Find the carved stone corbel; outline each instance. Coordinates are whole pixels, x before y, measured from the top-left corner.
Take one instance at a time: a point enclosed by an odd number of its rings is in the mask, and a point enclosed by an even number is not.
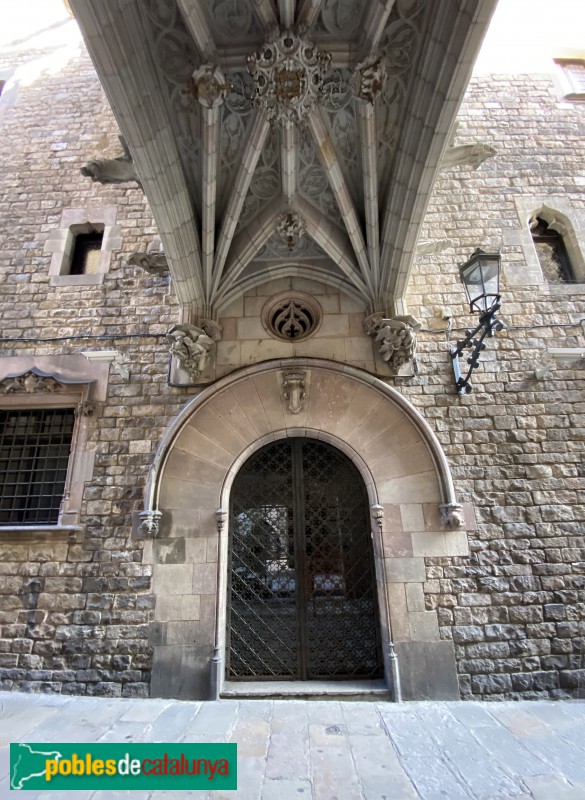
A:
[[[201,327],[188,324],[174,325],[167,334],[167,339],[171,345],[170,350],[172,365],[175,361],[179,374],[175,374],[172,383],[176,385],[187,385],[196,383],[201,377],[205,369],[209,366],[212,356],[212,350],[216,341],[216,337],[221,337],[221,327],[213,321],[206,320],[201,323]]]
[[[226,524],[228,517],[228,512],[225,508],[221,508],[216,510],[216,523],[218,532],[220,536]]]
[[[164,252],[152,253],[133,252],[129,257],[127,263],[130,265],[139,267],[149,273],[160,277],[165,276],[169,273],[168,261]]]
[[[371,516],[372,520],[381,533],[383,528],[383,524],[384,510],[382,505],[378,504],[373,504],[370,508]]]
[[[374,337],[379,349],[380,356],[390,369],[393,374],[397,374],[401,367],[413,361],[416,354],[417,334],[421,327],[421,323],[411,315],[385,318],[380,315],[372,315],[364,320],[364,330],[367,335]]]
[[[160,520],[162,516],[162,512],[157,510],[146,510],[139,513],[139,517],[141,521],[141,530],[149,537],[154,538],[158,535]]]
[[[455,503],[446,503],[439,506],[442,524],[446,527],[454,529],[458,529],[464,527],[464,518],[461,504]]]
[[[297,414],[304,408],[307,396],[306,387],[306,373],[304,370],[290,369],[283,372],[283,381],[281,389],[283,400],[286,404],[288,411],[293,414]]]

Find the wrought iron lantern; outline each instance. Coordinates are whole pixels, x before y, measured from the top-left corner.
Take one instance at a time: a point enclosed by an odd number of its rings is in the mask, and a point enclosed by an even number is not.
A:
[[[461,396],[472,392],[471,374],[478,365],[480,356],[485,347],[484,339],[503,329],[504,324],[495,317],[501,306],[499,284],[501,265],[501,253],[487,253],[478,248],[466,263],[460,265],[460,276],[465,288],[471,312],[480,313],[479,322],[475,329],[466,331],[466,337],[458,342],[456,348],[451,348],[450,353],[452,359],[457,391]],[[467,359],[468,371],[463,375],[459,359],[466,349],[472,349],[471,353]]]

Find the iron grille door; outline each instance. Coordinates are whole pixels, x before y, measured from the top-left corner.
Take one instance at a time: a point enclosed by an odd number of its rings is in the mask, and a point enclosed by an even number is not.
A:
[[[261,449],[244,464],[233,484],[231,501],[227,673],[228,679],[297,679],[375,677],[382,675],[381,654],[367,494],[359,473],[346,456],[327,444],[304,438],[293,438],[273,443]]]

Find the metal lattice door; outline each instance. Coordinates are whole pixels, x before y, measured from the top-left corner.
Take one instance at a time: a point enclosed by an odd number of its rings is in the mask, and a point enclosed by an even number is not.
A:
[[[361,476],[348,458],[330,445],[306,438],[290,438],[263,447],[245,463],[234,481],[231,500],[229,586],[227,633],[227,679],[261,680],[378,677],[382,675],[382,664],[367,494]]]

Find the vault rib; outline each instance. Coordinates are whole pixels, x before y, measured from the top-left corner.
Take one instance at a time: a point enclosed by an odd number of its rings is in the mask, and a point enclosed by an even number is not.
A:
[[[150,41],[138,6],[121,0],[113,0],[97,8],[93,0],[74,0],[71,4],[93,61],[102,79],[106,95],[130,149],[169,261],[174,286],[179,302],[185,306],[196,306],[204,300],[200,243],[195,222],[195,213],[171,122],[172,116],[166,102],[160,98],[160,79],[153,59]],[[122,17],[125,25],[118,23]]]
[[[318,16],[324,0],[302,0],[298,14],[297,23],[298,26],[303,25],[310,27],[314,24]]]
[[[213,262],[215,245],[215,222],[220,130],[220,119],[221,111],[219,107],[209,108],[203,105],[202,112],[202,134],[203,152],[202,175],[202,253],[205,297],[208,304],[211,298]]]
[[[259,19],[266,29],[269,29],[279,24],[271,0],[252,0],[252,4]]]
[[[298,130],[296,126],[287,127],[284,123],[281,127],[281,167],[283,191],[289,206],[292,207],[295,201],[297,189],[298,149]]]
[[[293,0],[278,0],[278,7],[281,29],[289,30],[293,27],[294,21],[294,15],[296,2]]]
[[[215,295],[219,286],[227,256],[233,237],[255,169],[270,128],[265,116],[262,112],[258,111],[253,123],[242,159],[228,203],[223,218],[216,254],[216,259],[214,269],[213,295]]]
[[[344,235],[341,229],[337,228],[331,221],[310,203],[298,195],[296,205],[303,217],[306,228],[306,233],[330,256],[333,262],[337,264],[354,286],[359,290],[361,297],[371,303],[372,295],[368,287],[359,275],[359,268],[354,259],[353,249],[351,243]]]
[[[370,2],[366,19],[364,34],[365,43],[370,51],[375,51],[378,45],[391,11],[396,0],[380,0],[377,2]]]
[[[366,234],[369,258],[372,271],[372,279],[375,290],[379,290],[380,280],[380,242],[379,219],[378,176],[376,122],[375,106],[369,102],[357,101],[362,158],[362,162],[366,227]]]
[[[366,251],[366,247],[358,219],[339,161],[335,152],[334,145],[319,107],[313,107],[308,116],[308,124],[314,140],[320,159],[325,170],[357,259],[362,276],[369,290],[369,296],[373,297],[373,289],[371,271]]]
[[[282,203],[275,207],[272,205],[263,211],[259,216],[252,220],[233,242],[230,251],[230,260],[225,270],[224,275],[217,292],[212,299],[214,307],[220,304],[226,292],[230,289],[235,281],[274,232],[280,215],[284,209]]]
[[[200,4],[192,2],[192,0],[178,0],[179,9],[194,40],[203,62],[217,63],[217,56],[213,36],[202,8]]]

